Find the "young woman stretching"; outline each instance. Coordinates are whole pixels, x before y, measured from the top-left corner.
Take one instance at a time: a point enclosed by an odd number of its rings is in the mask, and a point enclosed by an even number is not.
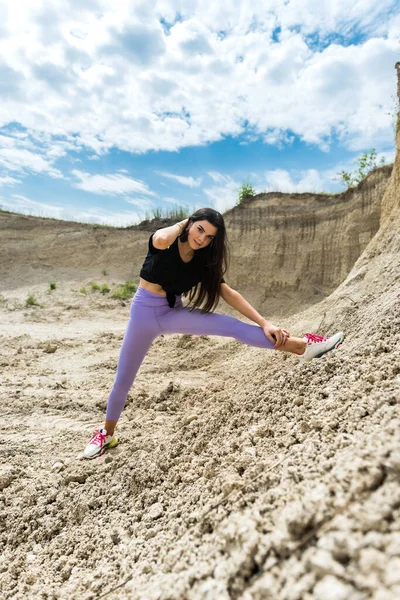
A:
[[[215,335],[232,337],[248,345],[284,351],[299,355],[301,361],[308,361],[336,348],[344,338],[341,332],[329,338],[306,333],[303,339],[292,337],[286,329],[278,327],[265,319],[236,291],[229,287],[223,278],[227,268],[227,245],[224,219],[220,213],[210,208],[198,209],[191,217],[172,226],[160,229],[150,236],[149,249],[140,273],[140,284],[131,304],[130,317],[120,353],[115,383],[109,397],[104,428],[96,430],[83,452],[84,458],[94,458],[118,444],[118,439],[114,432],[130,389],[140,366],[154,339],[161,334],[179,334]],[[247,324],[233,317],[213,313],[221,296],[228,304],[258,325]],[[189,307],[183,307],[181,295],[189,293]]]

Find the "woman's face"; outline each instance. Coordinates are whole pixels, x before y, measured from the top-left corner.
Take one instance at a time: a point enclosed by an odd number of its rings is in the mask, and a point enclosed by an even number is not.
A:
[[[215,237],[217,233],[218,229],[207,220],[194,221],[195,222],[190,225],[188,236],[188,240],[189,244],[192,249],[197,250],[205,247],[209,245]]]

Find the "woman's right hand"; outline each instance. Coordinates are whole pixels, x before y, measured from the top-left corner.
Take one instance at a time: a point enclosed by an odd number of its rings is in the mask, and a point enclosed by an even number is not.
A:
[[[178,223],[181,229],[181,234],[184,231],[188,223],[189,219],[190,218],[187,218]]]
[[[285,328],[280,328],[269,322],[266,322],[263,327],[263,330],[268,339],[274,344],[274,349],[278,349],[282,347],[290,336],[290,334]]]
[[[184,230],[189,221],[189,216],[187,219],[183,219],[183,221],[181,221],[181,224],[182,226]]]

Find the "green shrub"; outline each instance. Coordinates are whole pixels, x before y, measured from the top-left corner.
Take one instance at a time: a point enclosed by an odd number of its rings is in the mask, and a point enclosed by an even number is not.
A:
[[[110,292],[110,290],[109,286],[105,283],[103,283],[100,288],[100,293],[104,295]]]
[[[107,270],[105,269],[102,270],[102,275],[105,276],[109,275],[108,274]]]
[[[189,217],[195,211],[195,207],[190,208],[186,206],[178,206],[177,204],[172,208],[165,208],[155,207],[151,212],[145,211],[143,220],[150,221],[153,219],[169,219],[179,221],[181,221]]]
[[[152,210],[152,214],[154,219],[160,219],[163,217],[163,213],[161,209],[162,208],[157,207]]]
[[[97,282],[93,281],[90,284],[91,290],[92,292],[96,291],[100,291],[100,286]]]
[[[29,295],[26,300],[25,303],[26,307],[37,306],[39,306],[39,304],[35,297],[33,295]]]
[[[356,171],[350,172],[343,170],[333,179],[340,181],[347,189],[351,189],[355,187],[374,169],[378,166],[385,166],[385,157],[381,158],[379,165],[376,163],[377,153],[374,147],[372,150],[361,155],[355,162],[357,165]]]
[[[241,204],[247,198],[255,196],[255,190],[252,184],[248,181],[245,181],[241,186],[238,191],[238,193],[237,204]]]
[[[113,298],[122,299],[128,299],[132,297],[136,291],[137,289],[137,285],[133,282],[129,280],[123,284],[119,286],[114,290],[113,291],[111,295]]]
[[[88,294],[87,290],[85,286],[82,286],[79,291],[82,294],[86,295]]]
[[[52,281],[54,282],[50,282],[49,285],[49,290],[52,291],[56,289],[56,282]]]

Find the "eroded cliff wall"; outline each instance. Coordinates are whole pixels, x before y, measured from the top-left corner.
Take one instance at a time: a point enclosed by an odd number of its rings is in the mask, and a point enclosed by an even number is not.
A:
[[[317,301],[332,292],[346,277],[355,262],[379,229],[381,210],[381,202],[391,171],[391,165],[374,170],[357,188],[334,196],[311,194],[288,194],[278,193],[260,194],[253,199],[229,211],[225,216],[232,248],[232,258],[228,281],[243,292],[253,303],[264,311],[276,313],[296,311],[306,305]]]
[[[10,213],[0,212],[0,291],[30,284],[35,284],[52,280],[82,280],[89,277],[98,278],[105,274],[123,280],[137,276],[139,271],[139,266],[146,252],[148,233],[114,228],[101,227],[69,222],[26,216]]]

